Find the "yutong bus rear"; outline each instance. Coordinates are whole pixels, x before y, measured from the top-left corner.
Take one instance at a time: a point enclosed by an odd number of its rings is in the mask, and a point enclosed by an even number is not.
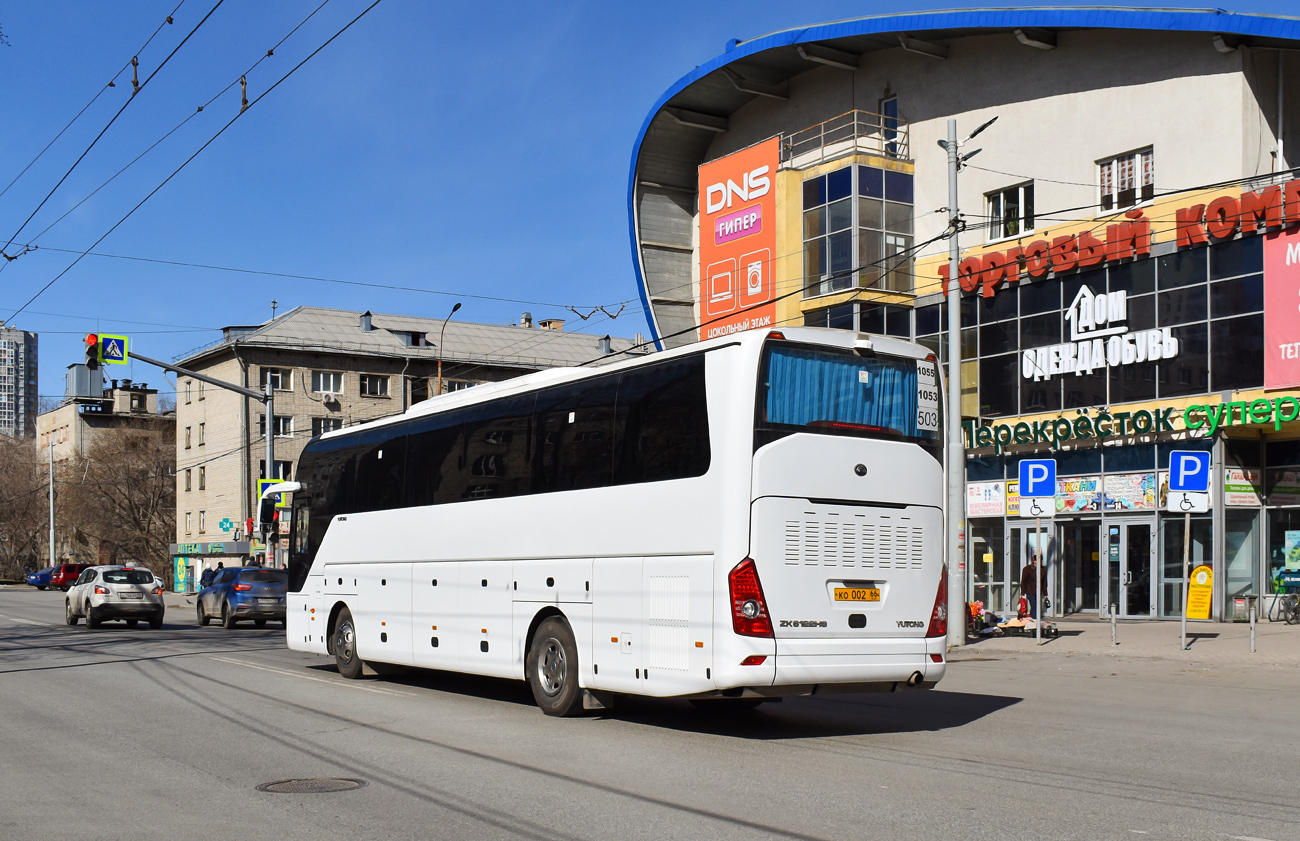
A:
[[[909,342],[836,331],[802,328],[773,333],[763,347],[758,370],[751,504],[750,555],[729,576],[733,629],[737,634],[774,637],[775,656],[753,669],[766,672],[774,693],[887,690],[931,686],[943,675],[946,625],[942,503],[944,490],[939,379],[936,362],[926,349]]]

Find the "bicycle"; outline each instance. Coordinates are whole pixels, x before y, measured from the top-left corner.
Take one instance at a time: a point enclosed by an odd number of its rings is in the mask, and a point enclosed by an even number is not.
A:
[[[1273,603],[1270,607],[1268,616],[1269,622],[1282,621],[1289,625],[1300,624],[1300,594],[1288,593],[1274,599]]]

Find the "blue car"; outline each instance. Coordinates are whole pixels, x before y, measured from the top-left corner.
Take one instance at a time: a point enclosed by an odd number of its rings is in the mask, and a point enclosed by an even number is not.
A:
[[[197,624],[205,626],[216,617],[226,629],[232,629],[240,620],[252,620],[257,627],[263,627],[268,620],[277,620],[284,624],[286,617],[287,572],[281,570],[255,567],[227,568],[219,571],[211,584],[199,592],[196,602]]]
[[[29,573],[26,577],[26,584],[37,587],[40,591],[49,588],[54,567],[48,567],[36,572]]]

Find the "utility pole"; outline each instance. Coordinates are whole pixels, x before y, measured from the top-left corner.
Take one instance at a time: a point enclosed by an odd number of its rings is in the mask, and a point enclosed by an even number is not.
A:
[[[956,119],[949,119],[947,123],[947,140],[937,141],[948,154],[949,211],[951,234],[949,241],[949,267],[947,287],[948,408],[947,421],[948,443],[946,447],[947,501],[946,539],[948,582],[948,601],[947,646],[963,645],[966,641],[966,566],[961,537],[965,515],[964,443],[961,425],[961,306],[958,270],[960,255],[958,236],[964,226],[959,209],[958,174],[962,164],[981,150],[960,155],[960,147],[987,128],[996,120],[996,116],[981,125],[964,141],[958,142]]]
[[[965,567],[960,532],[964,523],[964,445],[961,427],[961,394],[960,289],[958,281],[960,254],[958,238],[961,222],[958,206],[958,144],[956,119],[949,119],[947,123],[947,139],[949,195],[948,205],[951,231],[949,243],[949,266],[947,295],[948,399],[946,462],[948,508],[946,543],[948,563],[948,610],[947,643],[949,647],[965,644],[966,626],[964,608],[959,616],[956,608],[965,604]]]
[[[55,538],[55,490],[54,467],[54,434],[51,430],[49,446],[49,566],[54,567],[56,559]]]
[[[265,415],[266,419],[265,456],[266,461],[265,478],[272,481],[278,479],[275,469],[274,452],[274,439],[275,435],[274,420],[274,386],[271,378],[267,376],[267,381],[265,385]],[[278,549],[267,543],[267,551],[270,556],[269,561],[269,566],[275,568]],[[259,496],[259,520],[260,518],[260,494]]]

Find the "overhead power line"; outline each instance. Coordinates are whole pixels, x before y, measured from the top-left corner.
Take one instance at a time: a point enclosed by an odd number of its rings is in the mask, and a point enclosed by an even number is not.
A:
[[[193,111],[92,191],[58,217],[28,241],[23,253],[35,249],[36,242],[55,226],[74,212],[120,176],[155,148],[161,144],[193,119],[201,114],[218,99],[233,88],[249,75],[266,59],[273,56],[275,51],[323,8],[331,0],[324,0],[319,5],[244,71],[231,80],[228,84]],[[1,273],[10,261],[6,260],[0,267]]]
[[[225,0],[218,0],[214,6],[149,75],[144,82],[137,84],[133,78],[133,90],[126,101],[70,167],[13,234],[0,250],[2,254],[70,175],[132,102],[136,96],[158,73],[222,4]],[[133,58],[132,64],[138,60]]]
[[[215,141],[246,112],[268,95],[304,65],[350,28],[383,0],[375,0],[371,4],[277,80],[273,84],[244,107],[198,149],[183,162],[90,246],[79,254],[70,265],[49,281],[26,302],[14,312],[12,316],[17,316],[90,253],[92,249],[105,239],[187,166],[192,161]],[[219,5],[225,0],[217,0]]]
[[[94,95],[72,118],[0,192],[0,198],[22,177],[99,98],[108,89],[115,86],[116,79],[121,76],[132,63],[128,60]],[[173,23],[175,14],[184,4],[185,0],[181,1],[136,51],[133,57],[138,57],[148,46],[161,30],[165,26]]]
[[[116,259],[210,270],[334,284],[445,296],[565,309],[565,304],[433,289],[306,275],[293,273],[153,258],[88,251],[86,256]],[[32,250],[45,250],[64,253],[81,254],[80,250],[60,248],[49,246],[38,246]],[[600,306],[584,307],[580,309],[600,309]],[[608,308],[619,304],[607,304]]]

